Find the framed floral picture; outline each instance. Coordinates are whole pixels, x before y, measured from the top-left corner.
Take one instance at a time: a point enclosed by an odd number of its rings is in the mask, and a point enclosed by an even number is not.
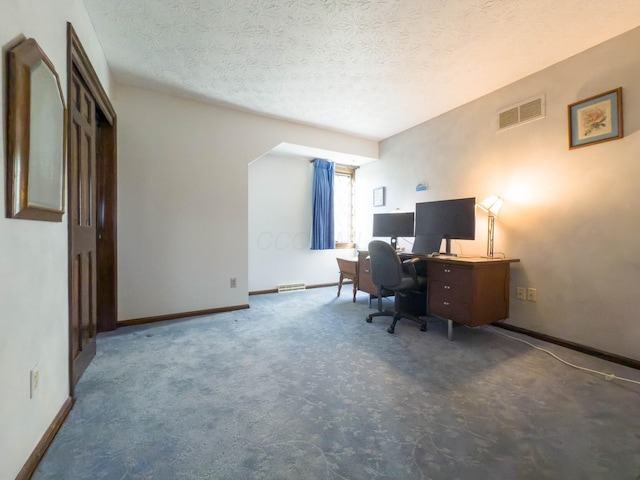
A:
[[[573,103],[568,106],[569,128],[569,148],[572,149],[616,139],[623,137],[622,94],[622,87]]]

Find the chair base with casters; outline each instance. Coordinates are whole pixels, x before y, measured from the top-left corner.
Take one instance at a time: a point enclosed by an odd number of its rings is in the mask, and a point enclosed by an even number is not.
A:
[[[378,303],[378,311],[367,316],[366,321],[371,324],[373,317],[381,316],[391,316],[393,321],[387,330],[390,334],[394,333],[396,324],[400,318],[407,318],[420,324],[421,331],[426,331],[427,327],[426,321],[420,319],[416,312],[426,312],[426,277],[417,275],[416,264],[419,260],[415,258],[402,262],[392,246],[383,241],[375,240],[370,242],[368,249],[371,267],[371,278],[377,289]],[[394,310],[382,310],[382,298],[386,295],[394,295]],[[416,308],[411,307],[411,300],[418,300],[420,307]]]
[[[420,317],[402,309],[400,305],[403,299],[407,300],[407,295],[403,293],[397,292],[394,301],[394,310],[382,309],[382,299],[380,290],[379,288],[378,297],[378,311],[367,315],[366,322],[371,324],[374,317],[387,316],[394,317],[391,325],[387,328],[387,332],[391,334],[395,333],[395,326],[400,318],[406,318],[420,324],[420,331],[427,331],[427,321],[420,318]],[[423,292],[414,292],[419,295]]]

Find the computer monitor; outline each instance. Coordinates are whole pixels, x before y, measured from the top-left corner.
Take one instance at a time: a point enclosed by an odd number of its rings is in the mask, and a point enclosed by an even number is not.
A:
[[[412,249],[412,253],[424,255],[432,254],[434,252],[439,252],[443,237],[439,234],[420,235],[416,234],[415,237]]]
[[[474,197],[466,198],[416,203],[416,223],[415,232],[416,236],[426,235],[432,238],[439,236],[447,241],[445,253],[451,254],[451,239],[475,240],[475,208],[476,202]]]
[[[397,237],[413,237],[414,233],[414,212],[395,212],[391,213],[384,213],[374,214],[373,219],[373,237],[390,237],[390,244],[397,250]]]

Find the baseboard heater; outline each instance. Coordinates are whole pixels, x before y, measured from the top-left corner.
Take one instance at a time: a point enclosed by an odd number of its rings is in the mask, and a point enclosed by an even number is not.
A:
[[[306,290],[306,286],[305,283],[293,283],[289,284],[282,284],[278,285],[278,293],[283,293],[287,292],[300,291]]]

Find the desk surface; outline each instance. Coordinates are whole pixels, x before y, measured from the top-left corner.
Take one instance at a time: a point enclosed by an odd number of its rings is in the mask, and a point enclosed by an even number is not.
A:
[[[408,252],[402,252],[398,254],[402,258],[417,258],[428,261],[436,261],[455,264],[471,264],[494,263],[513,263],[520,262],[520,259],[514,258],[501,258],[495,257],[491,258],[487,257],[465,256],[460,256],[438,255],[437,256],[421,254],[416,254]]]

